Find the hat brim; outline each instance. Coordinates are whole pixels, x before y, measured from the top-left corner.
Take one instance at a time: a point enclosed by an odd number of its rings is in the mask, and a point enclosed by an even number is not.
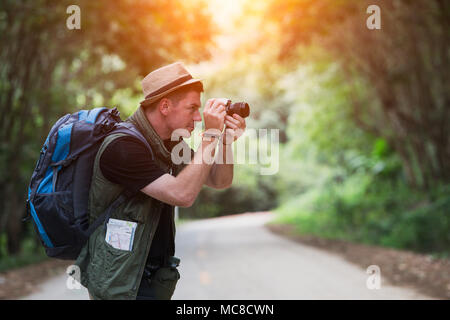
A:
[[[182,87],[195,83],[201,83],[202,79],[191,79],[187,81],[174,87],[167,90],[157,95],[151,97],[140,102],[140,105],[144,107],[149,105],[158,100],[162,98],[168,94]]]

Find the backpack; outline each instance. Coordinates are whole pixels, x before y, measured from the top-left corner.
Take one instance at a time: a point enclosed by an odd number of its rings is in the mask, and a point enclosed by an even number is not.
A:
[[[61,259],[75,260],[78,256],[89,237],[98,226],[107,222],[112,212],[123,203],[135,195],[125,191],[116,198],[105,211],[89,226],[88,199],[93,171],[94,161],[98,150],[106,136],[113,133],[125,133],[135,137],[144,143],[149,149],[153,158],[151,148],[142,134],[129,122],[122,122],[118,110],[102,107],[89,110],[82,110],[72,114],[68,114],[59,119],[51,129],[42,148],[28,188],[28,198],[26,202],[28,217],[32,218],[36,230],[48,256]]]

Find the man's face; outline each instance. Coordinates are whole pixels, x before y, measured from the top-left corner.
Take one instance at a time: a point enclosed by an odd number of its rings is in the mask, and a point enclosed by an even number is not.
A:
[[[188,131],[190,135],[194,129],[196,121],[203,121],[199,110],[201,106],[200,96],[200,92],[193,90],[187,93],[179,100],[178,104],[172,104],[171,109],[167,117],[168,125],[172,133],[175,129],[184,129]]]

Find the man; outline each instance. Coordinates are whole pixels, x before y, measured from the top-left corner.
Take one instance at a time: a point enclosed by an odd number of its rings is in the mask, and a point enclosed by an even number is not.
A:
[[[181,63],[174,63],[151,72],[141,81],[145,98],[135,113],[128,119],[142,134],[150,145],[151,150],[141,141],[134,137],[121,133],[114,133],[105,138],[96,156],[89,198],[90,222],[94,221],[123,191],[135,195],[112,212],[111,218],[137,223],[131,250],[117,249],[105,240],[107,225],[100,226],[91,236],[76,262],[81,272],[81,282],[88,290],[92,299],[171,299],[179,276],[177,268],[180,259],[174,257],[175,249],[174,242],[175,228],[173,210],[175,206],[188,207],[192,205],[204,184],[217,189],[227,188],[231,185],[233,177],[233,164],[226,160],[232,157],[231,143],[241,136],[246,127],[245,120],[238,115],[228,116],[225,111],[226,99],[211,99],[206,102],[203,112],[205,130],[198,151],[194,153],[181,138],[172,142],[173,133],[182,132],[189,137],[196,121],[201,121],[200,106],[200,96],[203,89],[201,81],[193,78]],[[189,150],[190,163],[174,164],[171,152],[175,146],[182,146],[181,150]],[[215,156],[221,156],[223,160],[211,163]],[[221,152],[214,154],[217,143]]]

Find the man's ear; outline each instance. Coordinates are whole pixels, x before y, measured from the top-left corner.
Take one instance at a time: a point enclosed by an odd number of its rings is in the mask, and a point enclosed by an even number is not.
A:
[[[167,116],[169,112],[169,109],[171,102],[170,100],[166,98],[162,98],[158,105],[159,110],[162,115]]]

